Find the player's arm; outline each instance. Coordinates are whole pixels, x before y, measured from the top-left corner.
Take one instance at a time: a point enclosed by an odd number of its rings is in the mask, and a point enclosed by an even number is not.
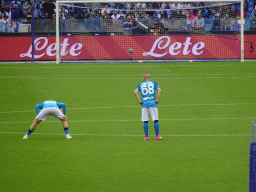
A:
[[[141,103],[142,105],[142,102],[139,97],[139,90],[137,89],[136,88],[134,93],[136,98],[140,105]]]
[[[158,93],[158,97],[156,101],[156,103],[159,103],[161,96],[161,90],[159,86],[157,89],[156,89]]]
[[[66,115],[66,104],[64,103],[57,103],[58,107],[63,109],[63,114]]]
[[[42,109],[43,107],[44,106],[40,103],[41,104],[37,104],[35,107],[36,115],[40,114],[39,113],[39,109]]]

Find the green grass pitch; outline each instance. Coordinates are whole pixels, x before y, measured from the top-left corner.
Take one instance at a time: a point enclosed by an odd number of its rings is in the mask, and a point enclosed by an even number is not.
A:
[[[248,191],[249,175],[249,155],[250,127],[251,121],[256,121],[256,62],[195,62],[193,63],[128,63],[92,64],[0,64],[0,88],[1,92],[0,113],[0,191],[8,192],[13,191],[40,191],[44,192],[69,191],[132,191],[215,192],[241,192]],[[134,91],[137,85],[142,82],[142,76],[143,72],[150,72],[152,81],[156,81],[162,89],[162,97],[158,106],[160,121],[160,134],[164,139],[160,141],[154,140],[153,121],[149,122],[150,141],[144,141],[144,134],[141,120],[141,108],[134,96]],[[70,134],[74,137],[70,140],[66,140],[61,123],[50,116],[45,122],[40,123],[35,131],[27,141],[22,139],[35,117],[34,105],[50,99],[66,103]]]

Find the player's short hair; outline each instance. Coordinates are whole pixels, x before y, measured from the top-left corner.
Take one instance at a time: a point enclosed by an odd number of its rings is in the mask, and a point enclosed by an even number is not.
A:
[[[148,78],[150,78],[150,73],[148,72],[146,72],[142,75]]]

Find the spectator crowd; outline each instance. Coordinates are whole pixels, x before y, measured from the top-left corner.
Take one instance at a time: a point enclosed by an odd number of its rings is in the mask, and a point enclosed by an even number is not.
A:
[[[31,23],[32,14],[36,20],[46,20],[55,19],[57,14],[61,21],[76,20],[84,20],[92,22],[99,21],[106,26],[118,25],[123,27],[124,34],[129,35],[141,33],[147,29],[147,31],[157,35],[169,30],[200,30],[227,31],[238,30],[240,26],[239,21],[241,12],[239,3],[234,4],[222,2],[215,3],[199,2],[184,3],[174,2],[166,3],[168,2],[133,3],[134,2],[122,3],[68,3],[57,8],[58,10],[56,15],[56,4],[54,0],[34,0],[34,5],[32,10],[31,0],[16,0],[12,1],[8,0],[0,0],[1,5],[0,10],[0,16],[1,32],[19,32],[19,23]],[[246,25],[245,30],[249,30],[256,31],[255,7],[250,7],[245,2],[244,16]]]

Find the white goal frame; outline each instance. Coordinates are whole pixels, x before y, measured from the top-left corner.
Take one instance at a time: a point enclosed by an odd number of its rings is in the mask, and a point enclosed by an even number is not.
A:
[[[144,2],[146,3],[151,1],[154,2],[187,2],[185,3],[194,2],[230,2],[230,0],[114,0],[116,1],[110,0],[61,0],[57,0],[56,3],[56,64],[59,64],[60,62],[60,58],[59,31],[59,5],[62,3],[103,3],[118,2],[122,3],[123,2],[131,2],[135,3]],[[241,62],[244,62],[244,0],[232,0],[232,2],[240,2],[241,8],[241,19],[240,17],[241,23],[240,31],[241,41]]]

